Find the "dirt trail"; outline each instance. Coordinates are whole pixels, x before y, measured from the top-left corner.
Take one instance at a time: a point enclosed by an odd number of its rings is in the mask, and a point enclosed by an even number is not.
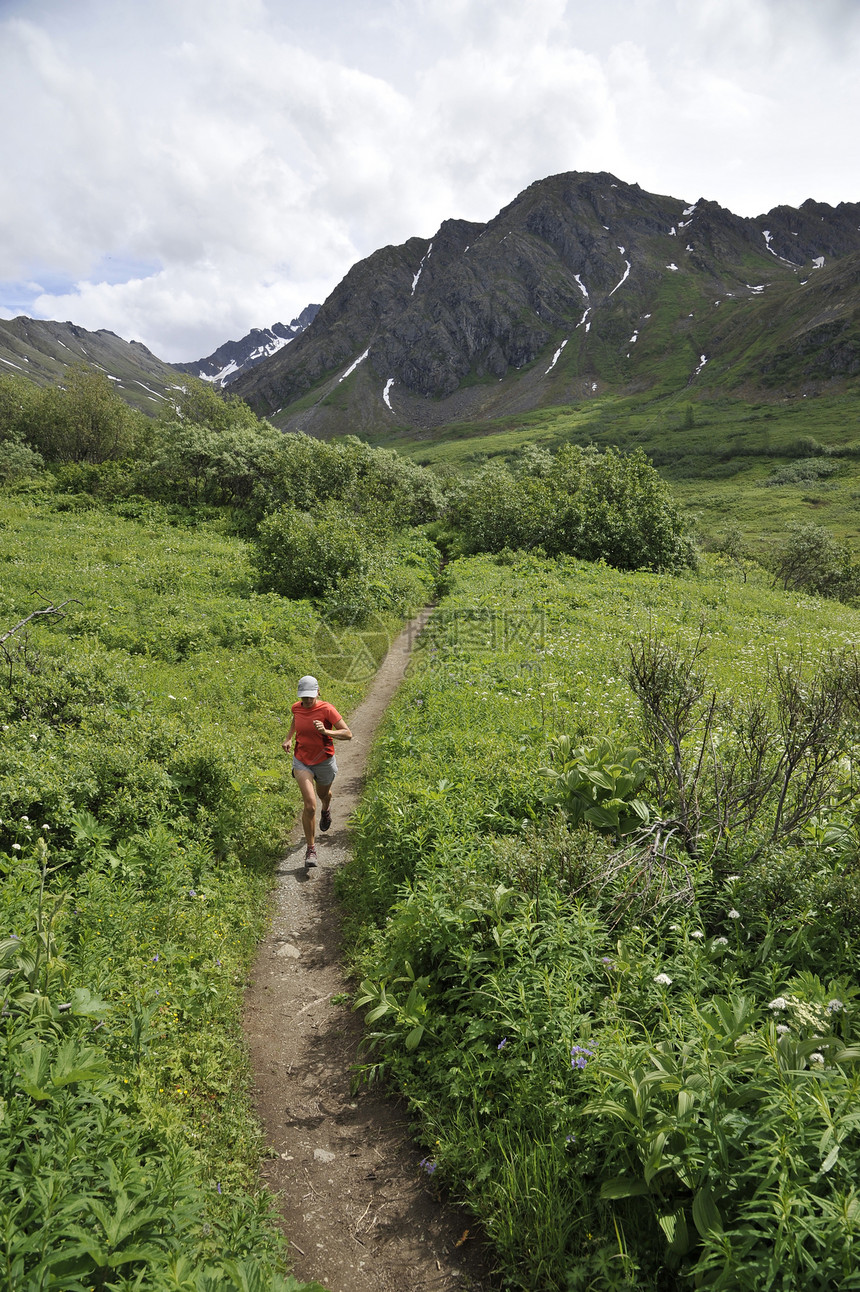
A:
[[[438,1201],[429,1178],[417,1165],[423,1155],[410,1139],[403,1106],[364,1090],[351,1094],[350,1074],[363,1028],[359,1014],[331,999],[348,990],[340,962],[340,908],[333,891],[334,872],[350,855],[345,822],[360,796],[369,747],[379,721],[403,677],[412,645],[431,612],[425,609],[396,639],[379,670],[366,700],[347,718],[355,739],[336,746],[340,771],[334,788],[332,830],[318,837],[319,868],[305,872],[300,827],[294,829],[289,854],[279,863],[272,927],[257,956],[245,1002],[244,1024],[254,1072],[256,1108],[273,1155],[264,1165],[264,1179],[278,1198],[297,1278],[320,1281],[332,1292],[490,1292],[484,1253],[472,1237],[460,1241],[470,1223],[463,1213]]]

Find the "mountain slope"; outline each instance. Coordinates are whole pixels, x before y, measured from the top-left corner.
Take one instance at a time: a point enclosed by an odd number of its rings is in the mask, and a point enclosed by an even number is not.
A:
[[[181,380],[173,366],[158,359],[140,342],[128,342],[105,330],[90,332],[69,322],[42,321],[20,316],[11,320],[0,320],[0,371],[26,377],[39,386],[62,384],[68,366],[83,363],[103,372],[114,382],[119,393],[127,403],[151,416]]]
[[[178,371],[188,373],[222,388],[233,382],[237,377],[273,355],[300,335],[313,320],[319,309],[318,305],[310,304],[290,324],[276,323],[270,328],[264,329],[255,328],[238,341],[227,341],[210,355],[197,361],[173,364]]]
[[[478,420],[588,399],[597,393],[682,390],[689,382],[717,384],[724,389],[852,380],[857,374],[858,298],[854,258],[860,251],[860,204],[783,206],[755,219],[741,218],[705,199],[691,205],[623,183],[609,174],[570,173],[534,183],[486,225],[449,219],[432,239],[413,238],[399,247],[385,247],[352,268],[321,308],[310,328],[288,347],[237,379],[231,389],[281,426],[328,434],[431,428],[454,420]]]

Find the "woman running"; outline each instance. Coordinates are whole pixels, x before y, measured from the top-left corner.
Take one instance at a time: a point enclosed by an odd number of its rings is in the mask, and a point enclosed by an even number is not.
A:
[[[303,799],[302,823],[306,842],[305,865],[309,868],[317,864],[315,837],[317,794],[322,808],[319,823],[321,832],[327,831],[331,824],[331,803],[333,782],[338,771],[333,740],[352,740],[352,732],[334,706],[320,699],[318,679],[305,675],[298,683],[298,702],[291,706],[293,717],[288,734],[282,746],[287,753],[295,735],[292,773],[298,783]]]

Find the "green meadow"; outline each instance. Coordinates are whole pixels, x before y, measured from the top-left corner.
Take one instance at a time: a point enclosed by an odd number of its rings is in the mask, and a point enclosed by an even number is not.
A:
[[[667,395],[659,391],[627,397],[597,395],[589,400],[489,422],[453,424],[419,438],[409,433],[373,440],[399,450],[417,462],[445,473],[473,472],[489,461],[515,461],[530,444],[555,452],[565,443],[644,450],[690,515],[690,520],[706,542],[716,538],[729,522],[738,525],[753,548],[763,554],[783,536],[787,522],[808,520],[825,526],[855,545],[860,537],[857,506],[860,493],[860,402],[854,393],[750,400],[691,389]],[[783,483],[766,483],[800,462],[806,465]],[[813,464],[820,455],[824,469],[818,475]]]
[[[296,1289],[258,1172],[262,1145],[248,1095],[249,1077],[240,1026],[241,996],[248,968],[266,923],[273,861],[280,854],[299,803],[280,747],[297,676],[306,671],[319,618],[308,602],[255,593],[246,543],[209,524],[170,526],[156,505],[131,518],[44,494],[0,499],[0,621],[6,631],[37,606],[65,602],[62,618],[46,616],[8,639],[0,684],[2,864],[0,970],[7,1022],[2,1043],[1,1279],[10,1288]],[[365,684],[331,679],[327,694],[348,712]]]
[[[472,1206],[493,1246],[504,1287],[527,1289],[860,1287],[858,1170],[858,925],[857,610],[773,589],[764,575],[710,559],[695,576],[619,572],[598,564],[504,554],[458,560],[411,676],[387,715],[356,824],[356,857],[340,876],[368,1033],[363,1077],[394,1083],[411,1105],[430,1181]],[[813,734],[815,711],[830,686],[855,697],[825,733]]]
[[[436,610],[377,740],[366,791],[354,820],[354,858],[338,878],[366,1043],[354,1079],[380,1082],[409,1102],[428,1186],[471,1207],[505,1288],[531,1292],[860,1289],[857,959],[860,937],[860,621],[856,543],[857,403],[849,394],[776,402],[647,394],[547,410],[485,427],[461,426],[390,448],[282,435],[237,402],[192,383],[157,423],[129,414],[102,376],[81,371],[67,391],[35,392],[19,379],[0,380],[0,866],[0,991],[4,1024],[0,1046],[0,1268],[5,1285],[30,1292],[300,1292],[258,1173],[261,1152],[240,1028],[241,990],[266,921],[274,868],[299,803],[280,747],[297,676],[314,671],[344,714],[359,702],[390,635],[414,607],[436,599]]]

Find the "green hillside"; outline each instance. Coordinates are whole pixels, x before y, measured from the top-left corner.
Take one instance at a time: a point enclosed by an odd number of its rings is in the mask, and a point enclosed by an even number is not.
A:
[[[625,573],[583,563],[508,556],[457,561],[419,661],[388,715],[357,824],[357,856],[341,875],[340,892],[353,917],[354,954],[368,1030],[365,1078],[393,1080],[410,1103],[434,1183],[467,1200],[492,1241],[505,1287],[537,1291],[619,1287],[647,1290],[856,1287],[858,1137],[858,789],[854,769],[860,735],[859,613],[825,601],[781,594],[728,563],[708,562],[696,577]]]
[[[114,1292],[296,1292],[258,1175],[260,1151],[238,1025],[241,984],[263,926],[272,868],[298,803],[279,748],[296,676],[313,670],[338,708],[350,712],[393,631],[413,608],[437,597],[437,610],[379,740],[341,889],[367,1037],[360,1078],[384,1079],[410,1103],[428,1177],[472,1208],[507,1287],[536,1292],[625,1287],[637,1292],[679,1292],[688,1286],[758,1292],[777,1271],[787,1288],[857,1288],[857,1017],[860,695],[856,397],[845,389],[803,400],[637,393],[409,436],[409,454],[358,439],[284,435],[241,403],[192,381],[159,419],[132,415],[102,374],[78,370],[65,390],[0,377],[0,664],[0,863],[4,870],[0,979],[5,1024],[0,1051],[3,1236],[0,1263],[9,1285]]]

